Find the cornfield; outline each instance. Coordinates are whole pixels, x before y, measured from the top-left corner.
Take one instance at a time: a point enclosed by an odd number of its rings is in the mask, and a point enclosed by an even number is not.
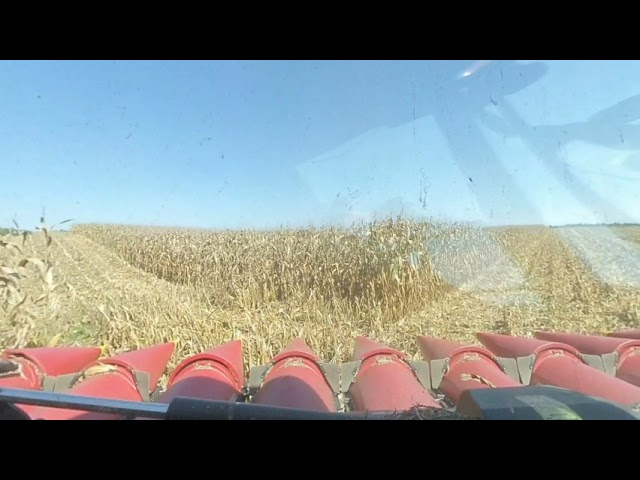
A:
[[[640,246],[640,229],[633,227],[573,229],[570,234],[590,246],[605,230],[625,244],[625,262],[603,249],[584,253],[561,229],[534,227],[477,228],[469,225],[425,223],[396,219],[345,229],[332,228],[267,231],[214,231],[108,225],[80,225],[65,233],[43,229],[42,234],[0,236],[0,347],[70,344],[102,346],[108,354],[170,340],[177,341],[176,359],[234,339],[243,339],[247,368],[267,362],[292,338],[301,337],[327,361],[348,361],[357,335],[365,335],[415,354],[415,336],[422,333],[472,343],[478,330],[527,335],[538,329],[603,332],[640,326],[640,287],[627,267],[603,276],[596,258],[602,255],[609,267],[620,262],[633,265],[629,258]]]

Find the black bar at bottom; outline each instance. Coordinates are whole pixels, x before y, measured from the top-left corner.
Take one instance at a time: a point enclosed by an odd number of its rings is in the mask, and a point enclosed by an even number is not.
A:
[[[361,415],[352,415],[347,413],[320,412],[245,403],[224,402],[215,402],[199,399],[178,397],[172,400],[167,410],[164,420],[349,420],[365,418]]]

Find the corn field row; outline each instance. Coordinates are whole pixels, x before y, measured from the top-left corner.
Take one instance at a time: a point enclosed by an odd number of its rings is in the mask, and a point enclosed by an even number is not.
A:
[[[100,345],[108,354],[171,340],[177,343],[176,359],[234,339],[244,340],[247,367],[266,362],[294,337],[301,337],[327,361],[349,361],[356,335],[366,335],[416,355],[415,335],[424,334],[472,343],[478,330],[529,336],[537,328],[593,333],[640,326],[640,291],[629,287],[630,267],[616,268],[622,257],[602,251],[603,262],[592,261],[598,252],[590,251],[588,263],[558,230],[544,227],[477,228],[467,225],[418,223],[405,220],[392,220],[347,229],[310,229],[271,231],[213,231],[109,225],[78,225],[70,233],[56,233],[46,229],[33,235],[4,235],[0,240],[0,348],[49,345]],[[625,241],[625,252],[640,247],[638,228],[617,227],[609,230]],[[601,263],[608,265],[604,276],[595,271]],[[606,284],[616,271],[616,284]],[[581,238],[582,249],[591,243]]]
[[[114,251],[127,262],[162,279],[203,289],[208,292],[210,303],[227,308],[237,307],[254,309],[271,302],[294,303],[315,303],[349,309],[354,313],[381,309],[396,317],[421,308],[434,298],[451,288],[449,284],[434,274],[430,256],[436,257],[440,266],[445,263],[471,269],[482,254],[481,247],[474,252],[461,252],[454,247],[458,237],[470,237],[464,226],[440,226],[391,220],[350,230],[334,229],[317,229],[265,232],[242,231],[224,232],[189,231],[134,227],[119,227],[88,225],[76,227],[74,231]],[[438,252],[430,251],[429,244],[434,241],[438,242]]]

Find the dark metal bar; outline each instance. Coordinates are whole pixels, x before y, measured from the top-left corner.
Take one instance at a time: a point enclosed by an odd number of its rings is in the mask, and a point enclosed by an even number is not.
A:
[[[330,412],[322,412],[237,402],[217,401],[179,397],[172,400],[170,404],[127,401],[122,400],[10,388],[0,388],[0,405],[31,405],[120,415],[124,418],[147,418],[165,420],[360,420],[409,419],[409,412],[371,412],[367,413],[355,412],[342,413]],[[438,408],[436,417],[460,416],[454,412],[448,412]]]
[[[6,388],[0,388],[0,402],[28,405],[79,410],[102,413],[118,414],[126,416],[163,419],[167,413],[168,405],[162,404],[127,401],[112,399],[82,396],[67,394]]]
[[[56,393],[5,388],[0,388],[0,402],[28,405],[79,410],[103,413],[116,414],[131,418],[139,417],[172,420],[205,419],[218,420],[265,419],[335,419],[346,420],[354,418],[363,418],[363,415],[356,415],[325,412],[318,412],[241,403],[184,398],[176,398],[170,404],[139,402]]]
[[[363,415],[357,414],[310,411],[306,410],[245,403],[223,402],[189,398],[175,398],[169,406],[165,420],[341,420],[364,419]]]

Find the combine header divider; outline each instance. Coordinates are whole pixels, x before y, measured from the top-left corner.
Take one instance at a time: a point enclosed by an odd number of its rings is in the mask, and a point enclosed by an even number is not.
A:
[[[422,359],[414,360],[405,352],[363,336],[357,337],[350,362],[325,362],[300,338],[295,338],[266,365],[250,368],[248,380],[244,371],[242,341],[234,340],[187,357],[174,367],[164,391],[158,383],[175,349],[173,341],[99,359],[100,349],[79,347],[9,349],[0,355],[0,419],[88,420],[93,419],[129,420],[178,419],[208,420],[275,419],[438,419],[509,418],[592,418],[612,408],[640,411],[640,339],[559,333],[537,332],[535,339],[478,332],[477,337],[484,346],[469,345],[428,336],[417,336]]]

